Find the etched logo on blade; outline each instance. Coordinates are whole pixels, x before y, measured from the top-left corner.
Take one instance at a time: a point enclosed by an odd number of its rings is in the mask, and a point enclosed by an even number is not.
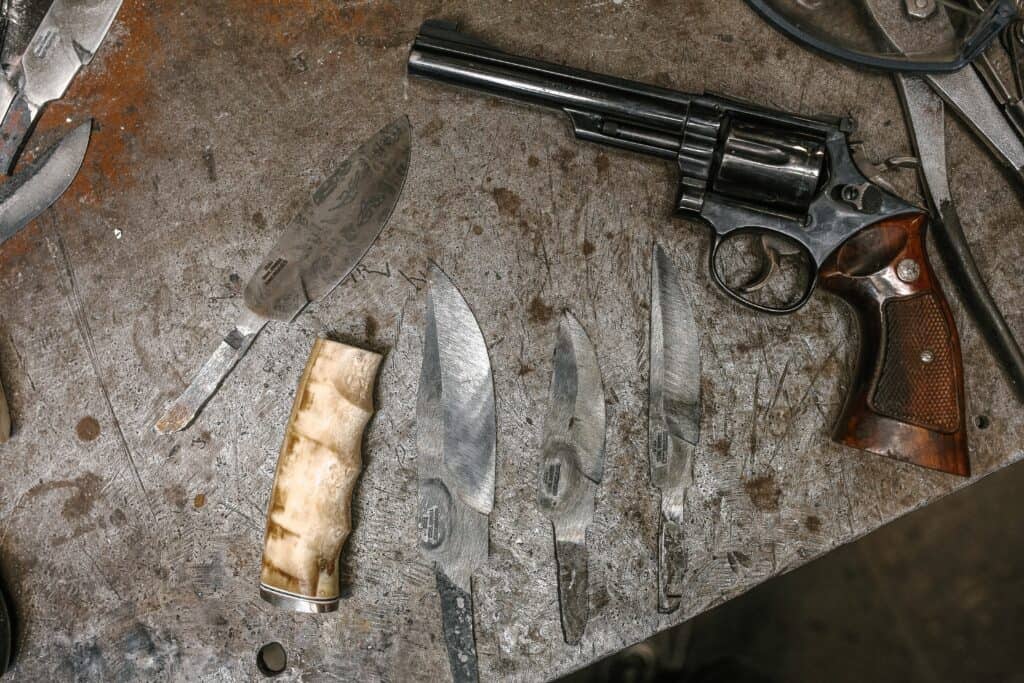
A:
[[[274,279],[285,267],[289,262],[283,258],[277,258],[264,266],[261,278],[264,284],[270,284]]]
[[[420,525],[422,541],[425,545],[436,547],[440,540],[440,533],[437,520],[438,506],[429,506],[421,515]]]
[[[543,481],[546,493],[553,498],[557,498],[559,491],[559,485],[561,478],[561,462],[550,462],[544,472]]]
[[[451,500],[446,488],[438,479],[421,482],[420,489],[419,512],[417,522],[420,543],[423,548],[430,550],[436,549],[444,543],[448,535],[451,522]]]
[[[655,466],[660,467],[667,466],[669,443],[669,435],[667,431],[662,430],[657,432],[654,436],[652,444],[652,455]]]
[[[38,39],[32,46],[32,54],[39,59],[45,59],[51,50],[60,40],[60,33],[57,28],[51,27],[41,33]]]

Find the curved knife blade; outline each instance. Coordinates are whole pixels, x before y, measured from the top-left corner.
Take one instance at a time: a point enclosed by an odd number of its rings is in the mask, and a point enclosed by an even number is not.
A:
[[[538,486],[538,502],[543,513],[551,520],[555,540],[560,604],[564,637],[567,643],[576,644],[581,640],[589,616],[588,581],[588,556],[586,546],[586,531],[594,515],[594,496],[603,476],[606,419],[603,387],[595,349],[582,325],[567,311],[560,321],[555,349],[548,412],[545,418]]]
[[[325,296],[350,274],[382,231],[401,193],[411,154],[411,133],[407,118],[402,117],[381,130],[338,167],[312,195],[247,284],[245,295],[247,308],[236,326],[224,339],[181,396],[169,405],[153,427],[162,434],[183,430],[188,426],[246,352],[269,319],[291,321],[311,301]]]
[[[68,188],[78,173],[86,153],[90,139],[92,120],[81,124],[52,147],[25,166],[7,182],[0,186],[0,245],[10,238],[58,199]]]
[[[42,108],[49,102],[63,96],[72,80],[82,67],[90,62],[107,34],[123,0],[54,0],[29,43],[12,76],[12,82],[18,93],[5,111],[0,131],[0,172],[9,173],[25,137],[34,124]]]
[[[363,257],[384,227],[397,203],[409,169],[411,154],[411,128],[407,117],[403,116],[383,128],[362,145],[323,182],[285,230],[248,283],[245,292],[245,301],[250,310],[268,319],[290,322],[310,302],[323,298],[342,282]]]
[[[486,344],[471,310],[451,280],[435,265],[429,272],[423,356],[416,408],[419,493],[418,529],[421,552],[434,563],[442,610],[443,627],[453,678],[457,681],[477,681],[477,673],[472,610],[472,574],[487,561],[489,514],[493,506],[495,455],[495,418],[492,374]]]
[[[660,245],[655,245],[652,257],[652,287],[650,345],[649,451],[652,482],[662,493],[662,523],[659,535],[659,611],[670,612],[678,608],[682,594],[682,580],[685,567],[685,549],[683,545],[683,518],[686,494],[693,481],[692,462],[694,449],[699,440],[701,411],[701,370],[699,336],[691,308],[683,292],[675,266]]]

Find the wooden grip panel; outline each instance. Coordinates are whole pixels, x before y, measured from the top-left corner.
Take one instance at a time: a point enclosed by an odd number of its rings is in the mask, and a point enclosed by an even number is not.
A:
[[[821,271],[822,286],[839,296],[855,309],[860,331],[860,349],[853,383],[832,438],[838,442],[933,469],[968,477],[969,461],[967,450],[962,360],[957,330],[947,301],[928,260],[923,242],[928,220],[923,213],[877,223],[851,238],[826,262]]]
[[[353,489],[362,468],[361,445],[364,428],[373,413],[373,391],[381,355],[322,339],[316,341],[301,379],[280,452],[268,512],[261,571],[260,596],[276,605],[302,612],[323,612],[337,609],[340,596],[339,575],[339,554],[351,530],[350,506]]]

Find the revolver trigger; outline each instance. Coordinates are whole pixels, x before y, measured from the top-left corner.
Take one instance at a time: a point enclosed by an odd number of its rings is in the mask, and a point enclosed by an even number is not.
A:
[[[770,280],[778,268],[780,255],[779,251],[773,246],[769,244],[769,238],[766,236],[761,236],[758,241],[759,246],[761,253],[761,271],[750,280],[737,288],[739,292],[745,294],[750,294],[761,290]]]

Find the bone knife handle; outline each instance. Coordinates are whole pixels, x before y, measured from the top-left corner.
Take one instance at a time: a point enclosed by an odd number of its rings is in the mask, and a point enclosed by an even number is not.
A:
[[[186,429],[218,389],[242,357],[246,354],[267,321],[248,313],[239,323],[221,342],[182,394],[173,402],[166,406],[163,414],[154,425],[154,430],[162,435]]]
[[[351,530],[350,502],[355,484],[362,468],[361,443],[365,427],[373,412],[373,391],[381,355],[322,339],[316,340],[299,385],[279,456],[275,479],[269,503],[261,570],[260,595],[267,601],[288,609],[304,612],[325,612],[337,609],[340,597],[339,574],[339,554]]]

